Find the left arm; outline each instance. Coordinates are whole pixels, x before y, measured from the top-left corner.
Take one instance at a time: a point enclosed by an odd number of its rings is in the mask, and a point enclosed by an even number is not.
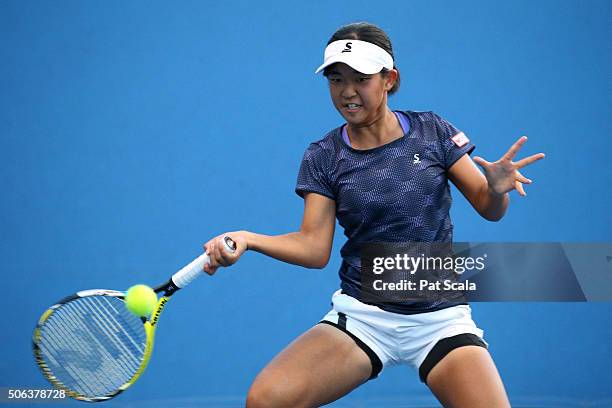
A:
[[[497,162],[489,162],[479,157],[472,159],[466,154],[451,166],[448,172],[449,178],[468,200],[478,213],[489,221],[498,221],[505,215],[509,202],[509,192],[516,189],[522,197],[526,195],[523,184],[531,184],[532,180],[526,178],[517,170],[545,157],[543,153],[536,154],[515,162],[511,161],[526,141],[528,137],[522,136]],[[484,169],[484,175],[476,168],[474,161]]]

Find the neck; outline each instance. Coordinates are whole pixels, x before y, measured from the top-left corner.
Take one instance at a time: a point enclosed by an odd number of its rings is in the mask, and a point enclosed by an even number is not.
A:
[[[371,149],[388,143],[403,136],[403,132],[396,116],[386,105],[385,109],[376,119],[369,123],[357,125],[347,124],[347,130],[352,146],[357,149]]]

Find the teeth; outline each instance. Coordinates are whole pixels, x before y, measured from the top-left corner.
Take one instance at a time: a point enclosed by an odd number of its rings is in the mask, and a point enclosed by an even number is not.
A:
[[[347,104],[347,107],[350,109],[358,108],[361,105],[353,104]]]

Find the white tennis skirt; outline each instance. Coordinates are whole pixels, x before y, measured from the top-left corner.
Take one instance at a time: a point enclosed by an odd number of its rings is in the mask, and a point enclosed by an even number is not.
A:
[[[327,322],[346,331],[369,347],[381,361],[383,367],[400,364],[406,364],[418,370],[428,354],[440,340],[454,336],[468,333],[477,336],[487,345],[483,338],[483,330],[477,327],[471,316],[471,309],[469,305],[459,305],[431,312],[407,315],[385,311],[375,306],[366,304],[337,290],[332,297],[333,308],[323,317],[322,322]]]

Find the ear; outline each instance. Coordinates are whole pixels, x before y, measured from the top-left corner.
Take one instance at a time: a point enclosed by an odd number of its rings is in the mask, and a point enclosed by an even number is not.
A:
[[[388,71],[388,73],[385,78],[385,89],[387,92],[391,90],[395,83],[398,77],[398,73],[396,69],[392,69]]]

